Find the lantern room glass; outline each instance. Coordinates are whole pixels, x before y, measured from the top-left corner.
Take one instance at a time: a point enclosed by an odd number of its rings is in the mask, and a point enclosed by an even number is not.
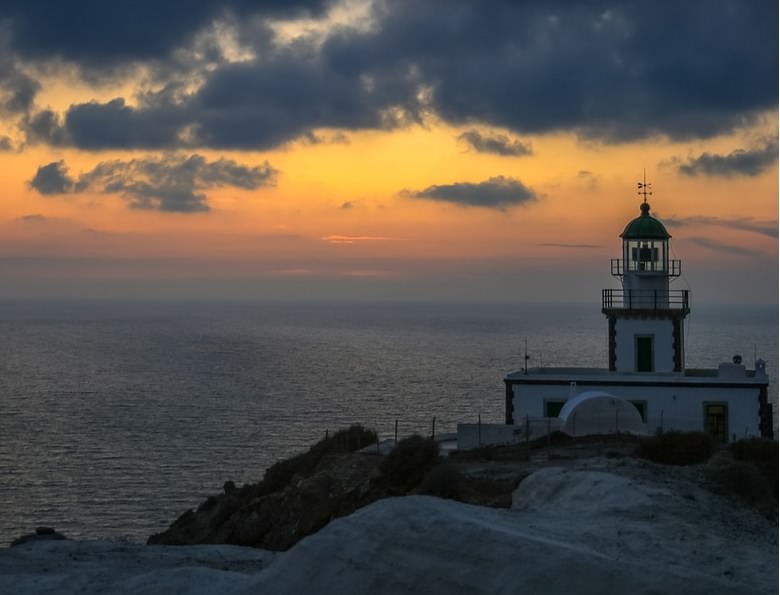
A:
[[[624,263],[627,265],[626,270],[630,271],[649,272],[668,272],[668,242],[664,240],[633,239],[624,241]]]

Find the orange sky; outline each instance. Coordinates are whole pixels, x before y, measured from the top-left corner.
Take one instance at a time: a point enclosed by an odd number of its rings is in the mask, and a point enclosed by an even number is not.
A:
[[[78,274],[108,282],[137,279],[142,284],[163,284],[173,272],[152,262],[161,259],[184,259],[178,275],[188,275],[207,284],[211,275],[251,282],[270,277],[366,276],[369,282],[380,276],[392,277],[412,298],[428,266],[437,274],[435,260],[457,269],[457,263],[501,262],[501,270],[524,274],[530,266],[542,266],[564,277],[575,267],[597,268],[596,285],[611,286],[608,259],[619,256],[621,227],[639,212],[635,185],[645,164],[655,192],[649,201],[661,219],[708,215],[725,221],[748,218],[777,223],[777,167],[760,176],[726,181],[685,179],[657,163],[699,148],[667,144],[590,148],[567,136],[530,138],[536,155],[523,157],[476,156],[456,141],[459,131],[440,126],[426,129],[419,127],[391,134],[364,133],[351,135],[347,143],[311,146],[302,144],[283,151],[254,154],[212,153],[250,164],[268,161],[280,171],[276,187],[254,190],[218,189],[208,193],[212,212],[179,214],[127,209],[118,197],[90,194],[47,198],[26,186],[38,164],[64,158],[73,173],[90,169],[100,161],[132,158],[135,154],[38,150],[3,156],[2,233],[0,248],[4,257],[148,259],[149,279],[142,268],[78,266]],[[755,277],[761,300],[772,300],[777,268],[777,238],[723,226],[701,225],[670,229],[673,247],[690,278],[721,267]],[[499,210],[467,207],[404,196],[402,190],[425,188],[433,183],[479,182],[497,175],[518,177],[541,194],[536,202]],[[518,300],[543,298],[545,279],[540,287],[497,297]],[[731,254],[688,241],[701,236],[737,248]],[[463,287],[465,299],[477,297],[472,288]],[[724,139],[715,145],[733,146],[735,139]],[[550,291],[558,291],[564,283],[555,282]],[[263,291],[245,290],[250,298]]]

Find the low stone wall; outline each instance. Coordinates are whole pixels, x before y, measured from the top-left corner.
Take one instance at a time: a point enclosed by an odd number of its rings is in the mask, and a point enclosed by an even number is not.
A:
[[[557,418],[532,418],[519,425],[461,423],[457,425],[457,445],[459,450],[465,450],[487,446],[515,444],[527,440],[532,440],[546,435],[552,431],[559,431],[561,421]]]

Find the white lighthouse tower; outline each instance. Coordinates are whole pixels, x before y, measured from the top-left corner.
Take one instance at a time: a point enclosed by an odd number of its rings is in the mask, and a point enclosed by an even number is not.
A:
[[[602,293],[602,312],[606,315],[609,325],[609,370],[621,372],[681,372],[685,369],[683,321],[690,312],[688,290],[669,290],[670,282],[681,274],[680,261],[671,259],[669,252],[670,235],[660,221],[650,215],[650,206],[647,201],[650,185],[644,181],[637,184],[645,200],[640,206],[640,216],[629,222],[621,235],[623,242],[623,258],[611,260],[612,275],[621,280],[622,290],[604,289]]]

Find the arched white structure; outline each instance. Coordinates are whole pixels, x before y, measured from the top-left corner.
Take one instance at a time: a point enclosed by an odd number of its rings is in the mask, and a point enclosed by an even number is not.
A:
[[[612,434],[620,432],[626,432],[640,434],[646,433],[645,425],[637,408],[631,403],[604,391],[592,390],[583,392],[568,400],[562,408],[559,414],[561,431],[572,436],[578,436],[596,434]]]

